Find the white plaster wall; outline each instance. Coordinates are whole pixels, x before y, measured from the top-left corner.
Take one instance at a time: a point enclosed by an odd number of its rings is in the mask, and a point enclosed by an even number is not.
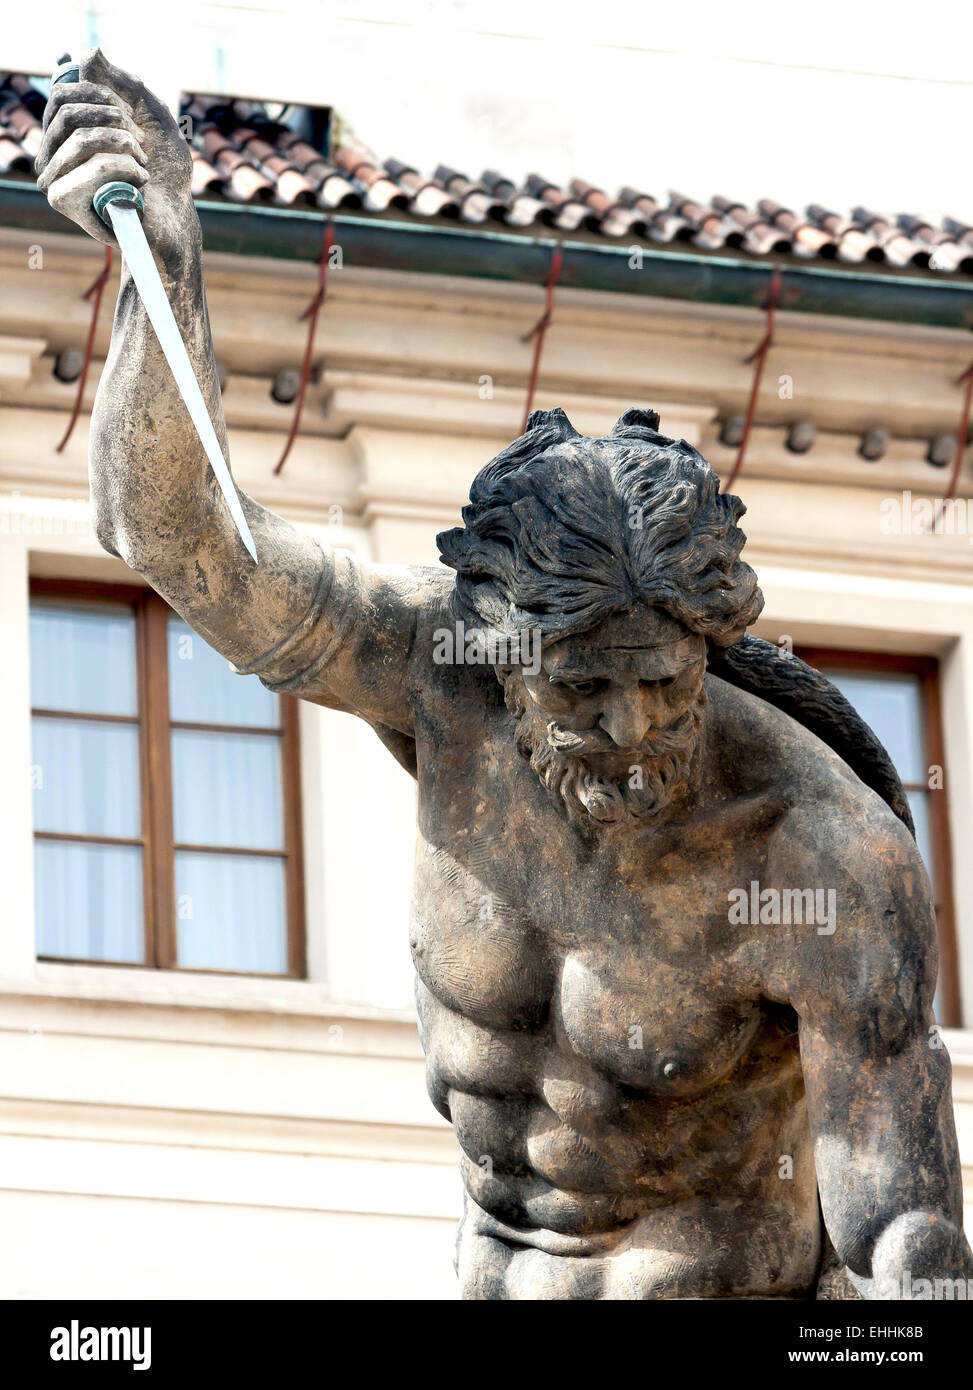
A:
[[[305,870],[310,978],[326,982],[331,996],[342,1001],[395,1009],[411,1009],[414,977],[408,947],[408,911],[415,833],[414,780],[401,768],[366,724],[347,715],[305,704],[300,708],[305,817]]]
[[[451,1261],[455,1222],[402,1216],[325,1212],[297,1208],[286,1210],[216,1201],[139,1200],[120,1196],[81,1197],[46,1191],[0,1192],[0,1238],[8,1255],[0,1268],[0,1299],[105,1299],[152,1298],[221,1299],[454,1300],[457,1296]]]

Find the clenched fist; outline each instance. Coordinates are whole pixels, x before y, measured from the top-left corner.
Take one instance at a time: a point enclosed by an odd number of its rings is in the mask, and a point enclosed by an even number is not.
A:
[[[198,245],[199,226],[191,196],[192,158],[171,111],[136,78],[113,66],[97,48],[86,53],[79,63],[80,81],[55,84],[45,111],[43,141],[35,162],[38,184],[53,208],[101,242],[115,246],[114,232],[96,214],[91,203],[96,190],[107,181],[122,180],[139,187],[145,200],[144,223],[149,243],[167,265],[178,265],[187,250]]]

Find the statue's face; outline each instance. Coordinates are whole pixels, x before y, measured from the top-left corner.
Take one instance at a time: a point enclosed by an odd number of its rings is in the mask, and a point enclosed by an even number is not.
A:
[[[572,814],[581,809],[602,822],[654,815],[667,803],[688,774],[698,743],[705,701],[706,641],[662,612],[640,605],[624,613],[614,614],[586,633],[545,644],[540,670],[535,674],[521,673],[507,686],[508,702],[520,718],[518,741],[543,781],[559,792]]]
[[[587,736],[588,755],[616,762],[636,757],[650,747],[652,737],[668,729],[686,714],[699,696],[706,665],[706,640],[691,633],[667,615],[644,607],[622,614],[613,614],[588,633],[566,637],[544,648],[540,672],[523,677],[528,693],[539,712],[566,730]]]

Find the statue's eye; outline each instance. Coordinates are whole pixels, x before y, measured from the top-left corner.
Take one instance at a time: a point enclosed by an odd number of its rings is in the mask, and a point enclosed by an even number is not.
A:
[[[591,679],[584,681],[569,681],[563,680],[555,683],[575,694],[582,696],[593,694],[598,687],[599,683],[596,679]]]

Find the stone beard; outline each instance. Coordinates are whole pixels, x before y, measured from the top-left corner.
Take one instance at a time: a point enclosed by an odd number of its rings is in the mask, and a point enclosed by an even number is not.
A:
[[[519,669],[509,667],[498,671],[507,707],[517,718],[516,747],[548,790],[561,801],[572,824],[592,819],[603,825],[648,818],[662,810],[689,776],[701,743],[707,696],[702,688],[693,706],[669,727],[649,735],[636,752],[621,752],[600,728],[580,732],[562,728],[556,721],[546,719],[531,700]]]

